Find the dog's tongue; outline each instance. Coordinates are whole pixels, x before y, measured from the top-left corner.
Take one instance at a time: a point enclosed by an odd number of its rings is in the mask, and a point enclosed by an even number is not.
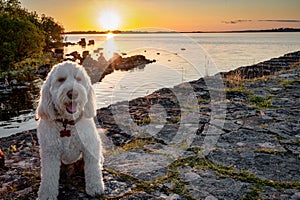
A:
[[[77,111],[77,107],[76,103],[73,103],[69,104],[66,108],[69,113],[75,113]]]

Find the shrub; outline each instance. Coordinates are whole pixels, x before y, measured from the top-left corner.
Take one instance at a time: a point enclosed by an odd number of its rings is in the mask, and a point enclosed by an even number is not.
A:
[[[62,26],[55,22],[53,18],[43,15],[40,17],[34,12],[30,12],[25,9],[21,7],[21,4],[19,0],[0,0],[0,56],[0,71],[6,71],[12,68],[14,64],[21,61],[25,59],[36,55],[40,55],[44,52],[48,52],[55,48],[61,46],[63,39],[62,34],[64,30]]]
[[[33,24],[29,21],[25,19],[17,18],[11,18],[5,14],[0,17],[0,33],[1,37],[0,40],[0,44],[4,44],[0,48],[0,55],[4,55],[0,57],[0,65],[2,70],[6,70],[12,66],[16,62],[18,62],[34,54],[41,54],[44,46],[45,46],[44,38],[41,31]]]

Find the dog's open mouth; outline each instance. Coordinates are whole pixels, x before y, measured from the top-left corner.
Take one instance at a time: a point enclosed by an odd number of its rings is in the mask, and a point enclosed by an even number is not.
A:
[[[70,102],[70,103],[66,105],[66,109],[68,113],[69,112],[71,114],[73,114],[77,112],[77,103],[75,102]]]

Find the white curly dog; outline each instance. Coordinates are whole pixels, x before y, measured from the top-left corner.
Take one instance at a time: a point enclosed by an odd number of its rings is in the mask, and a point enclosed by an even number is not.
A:
[[[83,67],[73,62],[63,62],[53,67],[48,76],[41,90],[41,94],[37,110],[38,124],[38,137],[40,146],[41,166],[41,183],[38,194],[38,198],[42,200],[57,199],[59,192],[59,178],[61,162],[68,164],[75,162],[82,156],[84,160],[85,182],[85,187],[87,194],[93,196],[102,194],[104,191],[104,185],[101,171],[103,162],[101,142],[93,118],[96,114],[95,102],[95,98],[90,79]]]

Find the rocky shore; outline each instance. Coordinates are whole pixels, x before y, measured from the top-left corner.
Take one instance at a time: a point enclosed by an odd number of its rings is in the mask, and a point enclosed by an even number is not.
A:
[[[53,65],[45,64],[27,72],[32,77],[27,80],[12,79],[8,76],[0,77],[0,121],[5,121],[22,114],[28,114],[32,113],[36,106],[36,99],[38,99],[39,92],[44,79],[45,80]],[[76,62],[78,62],[83,65],[91,78],[92,83],[100,82],[103,78],[117,70],[125,71],[144,68],[147,64],[155,62],[155,60],[149,60],[143,55],[135,55],[127,57],[123,57],[114,52],[114,56],[108,60],[106,60],[101,52],[102,48],[98,49],[94,53],[98,55],[98,60],[93,59],[88,51],[84,51],[81,56],[77,51],[72,52],[65,60],[70,60]],[[17,71],[13,73],[21,74],[25,72],[24,71]],[[0,124],[0,126],[4,126],[9,123],[8,123]],[[17,102],[13,99],[19,99]],[[29,117],[23,120],[29,120]],[[58,61],[63,61],[62,59]]]
[[[97,120],[105,151],[104,175],[105,195],[100,199],[205,199],[209,200],[222,199],[300,199],[300,52],[294,52],[281,57],[213,76],[178,85],[173,88],[163,88],[147,96],[126,102],[122,102],[97,111]],[[0,147],[4,153],[5,165],[0,170],[0,198],[5,199],[36,199],[40,180],[40,167],[36,129],[0,139]],[[84,181],[80,162],[76,165],[64,166],[61,172],[60,191],[59,199],[93,199],[84,192]]]

